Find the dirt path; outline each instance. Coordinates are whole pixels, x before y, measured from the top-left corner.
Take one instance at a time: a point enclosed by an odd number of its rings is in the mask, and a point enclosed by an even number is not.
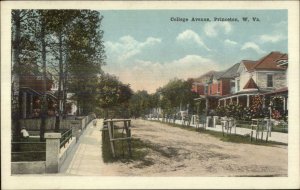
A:
[[[288,160],[288,153],[287,146],[278,146],[274,147],[253,145],[249,144],[242,144],[223,142],[216,138],[206,134],[189,131],[159,123],[140,120],[132,120],[132,133],[133,137],[138,138],[152,145],[154,149],[147,148],[148,153],[144,161],[128,163],[113,163],[105,164],[105,170],[111,171],[101,175],[127,176],[287,176]]]

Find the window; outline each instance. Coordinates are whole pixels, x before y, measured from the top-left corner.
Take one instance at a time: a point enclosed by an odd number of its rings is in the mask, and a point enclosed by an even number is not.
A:
[[[237,83],[237,92],[240,91],[240,80],[238,78]]]
[[[235,80],[231,80],[230,82],[231,92],[229,92],[233,94],[235,91]]]
[[[219,80],[218,85],[218,91],[216,92],[220,93],[221,91],[221,82]]]
[[[273,75],[271,74],[267,74],[267,87],[273,87]]]
[[[208,85],[206,83],[205,88],[205,94],[208,94]]]

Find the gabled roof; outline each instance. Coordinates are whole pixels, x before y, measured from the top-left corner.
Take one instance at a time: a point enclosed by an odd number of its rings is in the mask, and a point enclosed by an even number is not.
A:
[[[243,89],[258,89],[258,87],[254,80],[251,78],[253,77],[251,77],[246,84]]]
[[[224,72],[223,73],[219,78],[223,78],[230,79],[235,77],[237,73],[237,71],[240,65],[240,63],[237,63],[235,64]]]
[[[281,60],[288,60],[288,54],[282,54],[282,56],[278,59],[275,61],[277,62]]]
[[[212,70],[210,71],[209,71],[206,73],[197,78],[194,79],[195,82],[202,82],[203,79],[210,77],[211,78],[214,74],[215,73],[217,72]]]
[[[252,70],[258,70],[262,69],[273,70],[285,70],[284,68],[277,66],[277,62],[276,61],[281,58],[286,56],[285,54],[278,52],[272,52],[270,53],[264,57],[260,59],[255,63],[251,69]]]
[[[211,76],[215,73],[217,72],[213,70],[210,71],[206,72],[208,73],[203,74],[199,77],[197,78],[203,78],[204,77]]]
[[[217,71],[219,72],[215,72],[213,75],[214,78],[218,79],[226,72],[224,71]]]
[[[243,63],[245,66],[247,70],[251,70],[253,67],[257,62],[258,61],[248,60],[242,60],[241,63]]]

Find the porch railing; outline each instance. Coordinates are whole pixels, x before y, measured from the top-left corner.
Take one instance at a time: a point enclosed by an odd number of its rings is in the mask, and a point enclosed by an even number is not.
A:
[[[72,128],[70,128],[70,129],[66,131],[61,135],[60,144],[60,148],[65,147],[65,144],[69,142],[70,139],[71,141],[72,137]]]

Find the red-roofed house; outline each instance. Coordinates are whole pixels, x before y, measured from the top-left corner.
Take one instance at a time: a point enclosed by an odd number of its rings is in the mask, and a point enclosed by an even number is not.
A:
[[[223,97],[219,99],[219,104],[223,104],[225,105],[229,102],[236,102],[245,106],[249,106],[251,103],[251,96],[265,93],[274,91],[282,88],[287,87],[287,61],[289,55],[278,52],[272,52],[257,61],[245,60],[241,61],[235,77],[235,91],[231,94],[227,96]]]

